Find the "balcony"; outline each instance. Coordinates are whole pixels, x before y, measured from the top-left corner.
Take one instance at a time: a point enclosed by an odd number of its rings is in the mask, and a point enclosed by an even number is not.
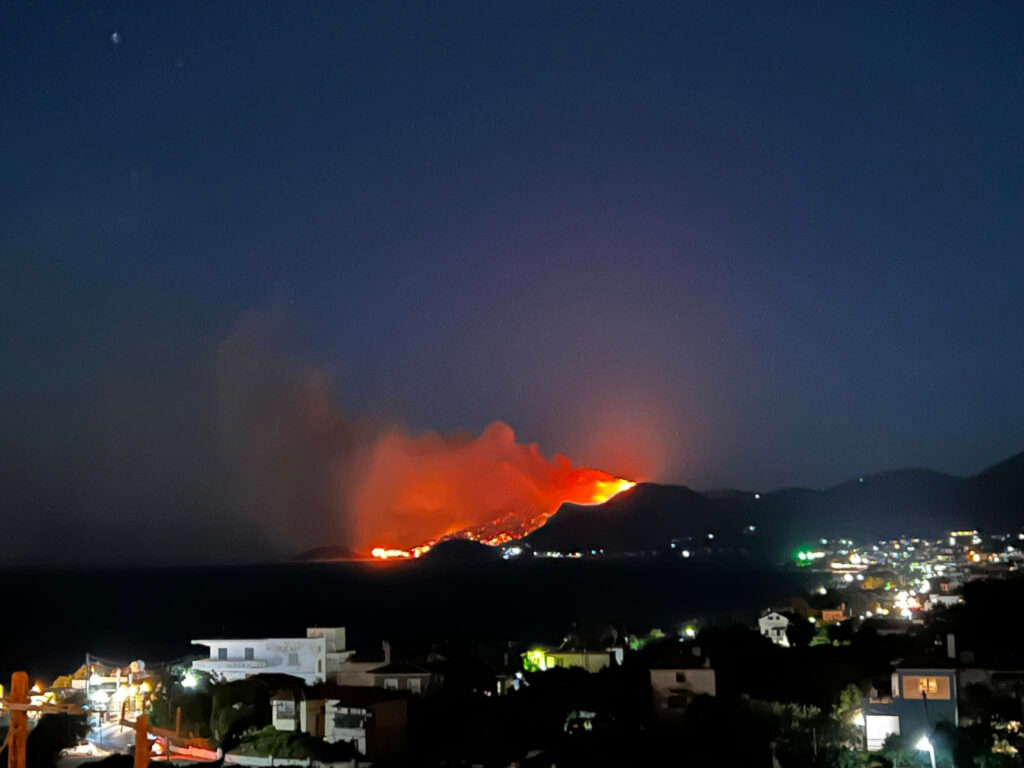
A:
[[[263,659],[254,659],[232,658],[223,659],[219,658],[207,658],[194,661],[192,665],[195,669],[206,672],[222,672],[230,670],[244,670],[261,669],[267,667],[267,661]]]

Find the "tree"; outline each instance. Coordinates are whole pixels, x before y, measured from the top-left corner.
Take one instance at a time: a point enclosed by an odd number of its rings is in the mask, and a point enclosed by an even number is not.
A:
[[[815,625],[804,619],[796,617],[791,617],[789,625],[786,629],[786,633],[790,646],[797,647],[807,646],[811,641],[814,636],[815,630]]]

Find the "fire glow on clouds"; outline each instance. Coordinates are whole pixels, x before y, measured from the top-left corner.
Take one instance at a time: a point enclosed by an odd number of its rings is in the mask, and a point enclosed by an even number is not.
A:
[[[356,556],[416,557],[444,538],[467,538],[493,545],[521,537],[543,524],[564,502],[591,504],[605,501],[634,483],[597,469],[576,466],[565,456],[544,457],[536,444],[519,444],[511,427],[496,420],[477,437],[464,433],[411,433],[396,423],[342,413],[327,373],[287,357],[276,340],[277,315],[257,311],[244,315],[233,332],[219,345],[214,380],[217,385],[217,419],[214,425],[237,507],[271,524],[275,540],[292,534],[295,547],[310,545],[314,535],[322,542],[341,539]],[[303,525],[295,525],[296,514],[302,514]]]
[[[355,519],[354,539],[358,549],[383,559],[418,557],[437,542],[446,538],[467,538],[494,546],[521,537],[542,525],[565,501],[580,504],[600,503],[635,484],[598,469],[574,466],[568,457],[557,455],[550,461],[540,454],[538,445],[517,443],[512,428],[498,420],[487,427],[478,439],[467,435],[442,435],[432,431],[416,438],[400,432],[387,433],[374,442],[350,499]]]

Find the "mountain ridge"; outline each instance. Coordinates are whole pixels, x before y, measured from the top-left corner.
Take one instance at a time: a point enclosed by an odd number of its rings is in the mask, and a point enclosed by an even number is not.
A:
[[[1024,523],[1024,451],[969,476],[958,476],[921,467],[889,470],[867,475],[857,475],[823,490],[788,486],[767,492],[725,489],[700,492],[680,484],[640,483],[599,505],[562,504],[546,523],[521,540],[536,551],[658,551],[666,549],[671,540],[692,541],[697,545],[776,556],[795,546],[822,538],[846,537],[861,540],[915,536],[934,537],[960,527],[1015,531]],[[345,546],[324,546],[296,555],[295,560],[335,559],[353,552]]]

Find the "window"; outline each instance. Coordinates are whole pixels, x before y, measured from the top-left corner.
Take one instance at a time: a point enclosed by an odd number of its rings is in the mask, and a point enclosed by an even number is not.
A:
[[[905,698],[910,699],[949,700],[954,696],[954,686],[951,675],[901,675],[902,679],[901,687]]]
[[[387,690],[398,690],[398,678],[384,678],[384,688]]]
[[[276,713],[278,718],[293,719],[295,715],[295,706],[294,701],[278,701],[276,704]]]
[[[410,678],[408,682],[408,689],[412,692],[417,694],[421,693],[422,683],[419,678]]]
[[[338,728],[355,729],[364,727],[365,716],[361,714],[351,713],[338,713],[334,715],[334,726]]]
[[[246,647],[244,650],[244,660],[254,660],[254,648]]]
[[[293,667],[298,666],[299,662],[299,657],[298,653],[288,653],[288,666]]]
[[[323,672],[323,660],[318,658],[317,663],[317,670],[318,674]]]
[[[217,649],[218,657],[217,655],[218,660],[227,660],[228,656],[228,649],[223,647]]]
[[[686,673],[682,672],[675,672],[675,681],[678,683],[686,683]]]

